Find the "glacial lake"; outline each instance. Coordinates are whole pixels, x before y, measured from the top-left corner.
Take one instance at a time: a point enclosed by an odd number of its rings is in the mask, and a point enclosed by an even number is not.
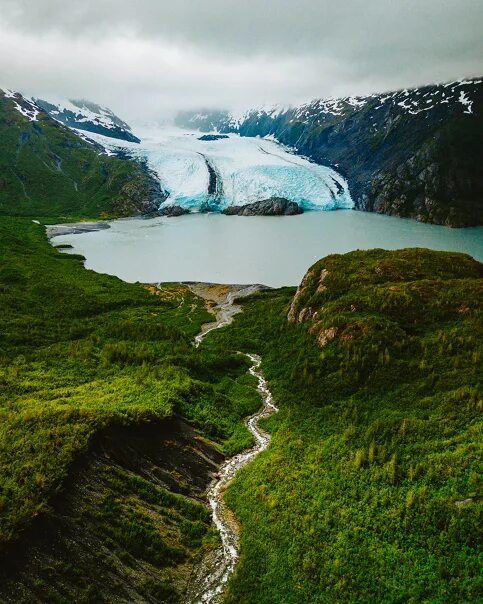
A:
[[[195,214],[169,218],[137,219],[125,219],[110,221],[110,228],[88,233],[57,236],[51,239],[52,245],[69,244],[74,247],[66,252],[82,254],[86,259],[85,266],[98,272],[114,275],[128,282],[196,281],[238,284],[259,283],[274,287],[298,284],[309,266],[319,259],[331,253],[344,253],[355,249],[421,247],[442,250],[464,252],[483,262],[483,227],[456,229],[419,223],[415,221],[350,210],[310,212],[297,216],[283,217],[257,217],[227,216],[219,214]]]

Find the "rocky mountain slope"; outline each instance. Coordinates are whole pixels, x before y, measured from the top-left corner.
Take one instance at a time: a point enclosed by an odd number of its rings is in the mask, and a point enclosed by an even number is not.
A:
[[[131,142],[140,143],[140,139],[133,134],[129,125],[113,113],[110,109],[86,100],[50,101],[39,99],[33,101],[53,118],[71,128],[99,134],[113,138]]]
[[[155,213],[166,196],[161,187],[158,179],[154,178],[144,163],[109,156],[101,146],[83,139],[74,132],[49,116],[39,105],[17,93],[0,90],[0,134],[2,142],[0,153],[0,214],[19,215],[63,216],[67,215],[95,217],[104,214],[110,216],[123,216]]]
[[[272,137],[317,162],[334,167],[347,178],[355,208],[456,227],[483,224],[483,177],[481,171],[483,156],[483,80],[474,79],[362,97],[348,97],[337,99],[319,99],[297,107],[275,107],[250,110],[238,117],[225,111],[185,112],[177,115],[177,125],[224,133],[236,132],[243,136]]]

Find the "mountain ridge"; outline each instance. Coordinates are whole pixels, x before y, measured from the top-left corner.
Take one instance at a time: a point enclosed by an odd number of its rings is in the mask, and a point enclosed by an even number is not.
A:
[[[81,130],[135,143],[139,143],[140,139],[132,133],[131,127],[110,109],[93,102],[83,99],[78,100],[74,99],[70,99],[67,101],[50,101],[33,97],[34,102],[54,119],[71,128]]]
[[[483,181],[480,168],[483,158],[483,79],[477,78],[362,97],[346,97],[338,99],[319,99],[294,107],[279,106],[250,110],[237,116],[226,111],[180,112],[176,119],[177,125],[208,131],[273,138],[315,161],[335,168],[346,177],[357,209],[371,211],[454,227],[478,225],[483,222]]]
[[[114,217],[156,213],[165,195],[158,180],[153,177],[144,163],[110,156],[102,146],[81,136],[63,124],[53,119],[36,103],[16,92],[0,90],[0,134],[3,138],[0,153],[0,214],[39,216],[73,216],[94,218],[102,215]]]

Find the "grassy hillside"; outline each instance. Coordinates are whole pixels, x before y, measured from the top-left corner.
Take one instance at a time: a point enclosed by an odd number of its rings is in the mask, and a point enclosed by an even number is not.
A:
[[[0,311],[2,318],[0,349],[0,598],[8,602],[96,602],[116,599],[179,602],[195,560],[216,542],[205,508],[196,501],[202,494],[210,463],[203,470],[199,460],[245,448],[251,440],[240,420],[260,405],[239,350],[259,352],[280,412],[266,421],[274,436],[271,446],[239,474],[225,496],[242,523],[240,560],[225,601],[242,603],[355,602],[475,602],[478,598],[481,450],[482,265],[465,255],[424,250],[371,251],[329,256],[311,267],[298,290],[287,288],[261,293],[243,301],[244,311],[229,328],[213,332],[198,350],[190,342],[202,323],[210,319],[202,302],[179,284],[148,288],[84,270],[79,256],[63,255],[48,244],[42,227],[23,217],[0,217]],[[190,485],[186,468],[192,464],[205,476],[199,485]],[[181,415],[196,427],[192,434],[172,423]],[[169,489],[156,479],[162,475],[169,480]],[[159,437],[166,425],[167,441]]]
[[[0,135],[2,143],[0,149],[0,215],[7,215],[69,217],[125,216],[153,212],[164,197],[159,185],[139,163],[108,156],[41,111],[33,122],[17,110],[16,105],[28,112],[29,103],[19,95],[8,97],[0,89]]]
[[[48,501],[64,480],[71,464],[86,448],[93,436],[108,426],[137,424],[166,418],[176,412],[181,413],[224,450],[230,452],[245,447],[251,439],[239,420],[258,406],[259,400],[251,385],[252,378],[246,375],[246,362],[237,355],[226,355],[221,359],[212,353],[196,351],[190,342],[202,323],[211,319],[200,300],[179,285],[167,286],[155,296],[138,284],[127,284],[115,278],[84,270],[79,256],[63,255],[48,244],[42,227],[23,219],[3,217],[0,221],[0,312],[3,320],[0,338],[0,548],[17,537],[35,516],[47,509]]]
[[[226,598],[228,603],[371,602],[474,602],[478,600],[481,503],[481,412],[482,296],[482,266],[466,255],[416,250],[387,251],[375,250],[326,257],[310,269],[294,300],[294,290],[288,288],[259,294],[244,302],[244,311],[230,328],[213,333],[206,346],[259,352],[280,412],[267,421],[273,436],[271,447],[240,473],[227,492],[227,501],[242,522],[241,557]]]

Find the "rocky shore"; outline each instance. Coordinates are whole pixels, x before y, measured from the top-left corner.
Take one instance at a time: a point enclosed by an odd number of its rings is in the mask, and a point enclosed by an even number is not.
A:
[[[176,217],[190,213],[189,209],[188,209],[176,204],[172,205],[162,206],[158,212],[160,216],[172,217]]]
[[[74,234],[79,234],[91,232],[108,229],[110,228],[110,224],[105,221],[92,221],[90,222],[84,222],[60,224],[48,225],[46,227],[46,232],[49,239],[58,236]]]

